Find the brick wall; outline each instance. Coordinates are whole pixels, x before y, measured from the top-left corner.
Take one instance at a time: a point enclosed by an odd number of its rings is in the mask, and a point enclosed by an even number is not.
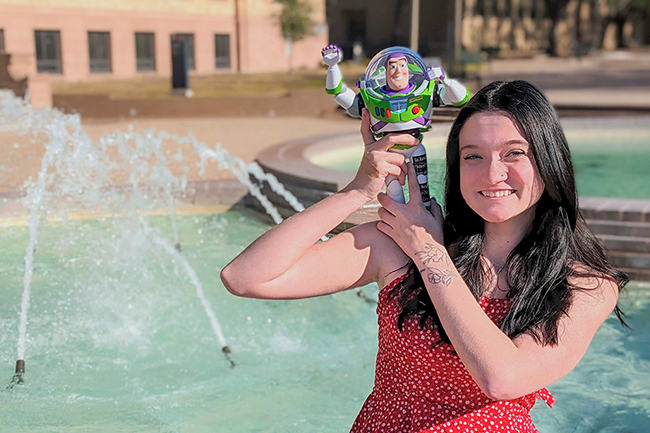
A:
[[[35,30],[60,31],[62,73],[52,75],[53,80],[78,81],[112,78],[126,78],[142,75],[171,76],[171,47],[170,36],[175,33],[189,33],[194,34],[196,74],[201,75],[236,71],[238,50],[235,14],[235,0],[188,0],[182,1],[156,0],[0,0],[0,29],[3,29],[6,51],[12,54],[12,73],[16,78],[37,74]],[[241,40],[239,46],[241,72],[281,71],[288,69],[285,47],[276,18],[281,6],[272,0],[239,0]],[[316,67],[321,63],[320,48],[326,45],[328,36],[325,24],[325,0],[308,0],[312,5],[312,19],[319,30],[294,46],[293,68]],[[88,31],[110,32],[112,71],[107,73],[91,73],[89,69]],[[155,72],[136,71],[135,32],[155,33]],[[216,69],[214,34],[230,34],[230,69]]]

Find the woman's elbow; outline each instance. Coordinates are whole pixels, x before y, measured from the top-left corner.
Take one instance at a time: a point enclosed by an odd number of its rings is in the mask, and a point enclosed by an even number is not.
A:
[[[225,287],[231,294],[242,297],[250,297],[247,292],[242,281],[236,278],[236,273],[232,268],[231,264],[228,264],[221,270],[220,274],[220,278],[222,282]]]
[[[482,381],[479,385],[484,393],[491,399],[498,401],[516,399],[526,394],[521,391],[520,383],[509,374],[505,373]]]

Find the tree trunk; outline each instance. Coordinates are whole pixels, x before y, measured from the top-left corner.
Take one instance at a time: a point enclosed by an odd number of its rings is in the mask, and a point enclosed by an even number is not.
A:
[[[627,44],[624,37],[624,26],[626,22],[626,17],[621,15],[617,15],[614,19],[616,26],[617,49],[624,49],[628,48]]]
[[[583,36],[582,34],[581,27],[582,21],[581,17],[581,13],[583,2],[583,0],[578,0],[578,3],[576,7],[575,25],[576,29],[576,41],[578,44],[582,43]]]
[[[285,41],[285,53],[288,59],[288,66],[289,74],[293,73],[292,72],[292,46],[293,44],[291,40],[287,39]]]
[[[549,45],[547,53],[552,57],[558,57],[557,48],[557,40],[556,35],[557,25],[559,20],[555,19],[551,19],[551,27],[549,37]]]
[[[551,31],[549,37],[549,45],[548,54],[554,57],[557,56],[557,40],[556,35],[557,25],[565,10],[569,0],[544,0],[544,2],[548,16],[551,21]]]
[[[604,47],[604,43],[607,30],[608,27],[611,22],[611,18],[606,16],[603,20],[603,22],[601,30],[599,37],[597,48],[599,49],[603,49]]]

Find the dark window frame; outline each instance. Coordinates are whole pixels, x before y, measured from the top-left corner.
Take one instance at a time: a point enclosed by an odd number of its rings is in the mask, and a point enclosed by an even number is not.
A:
[[[61,32],[58,30],[34,30],[36,50],[37,68],[37,73],[45,73],[62,74],[63,72],[62,63]],[[47,37],[51,37],[50,41]]]
[[[231,69],[230,41],[230,34],[215,34],[215,69]]]
[[[104,31],[88,31],[89,62],[89,67],[90,73],[112,73],[112,62],[111,41],[110,32]],[[93,53],[94,49],[93,38],[97,41],[104,39],[105,46],[99,49],[99,53],[95,49],[95,53]],[[107,56],[103,57],[97,56],[103,50]]]
[[[5,44],[4,33],[4,29],[0,28],[0,52],[4,52],[5,50]]]
[[[155,39],[155,33],[151,32],[135,32],[136,58],[136,70],[139,72],[147,72],[156,71]],[[144,41],[146,37],[149,40],[149,52],[150,56],[142,56],[139,54],[145,54],[147,46],[140,46],[138,41]]]

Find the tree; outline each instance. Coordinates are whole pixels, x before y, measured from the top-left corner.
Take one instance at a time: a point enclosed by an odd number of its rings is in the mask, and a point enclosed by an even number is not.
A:
[[[605,31],[610,23],[614,23],[616,26],[616,32],[617,48],[620,49],[627,48],[627,44],[624,37],[624,26],[630,16],[635,13],[640,13],[642,14],[650,9],[650,0],[607,0],[608,11],[608,15],[604,17],[602,32],[598,46],[602,47],[605,35]]]
[[[560,20],[561,19],[570,0],[544,0],[544,4],[551,23],[551,28],[549,38],[548,54],[554,57],[558,55],[557,50],[557,37],[556,33],[557,29],[557,25]]]
[[[289,61],[289,71],[292,72],[292,49],[293,43],[304,39],[310,32],[313,25],[310,16],[312,10],[311,5],[304,0],[274,0],[278,3],[282,5],[282,9],[277,17],[280,25],[281,33],[285,41],[287,54]]]

